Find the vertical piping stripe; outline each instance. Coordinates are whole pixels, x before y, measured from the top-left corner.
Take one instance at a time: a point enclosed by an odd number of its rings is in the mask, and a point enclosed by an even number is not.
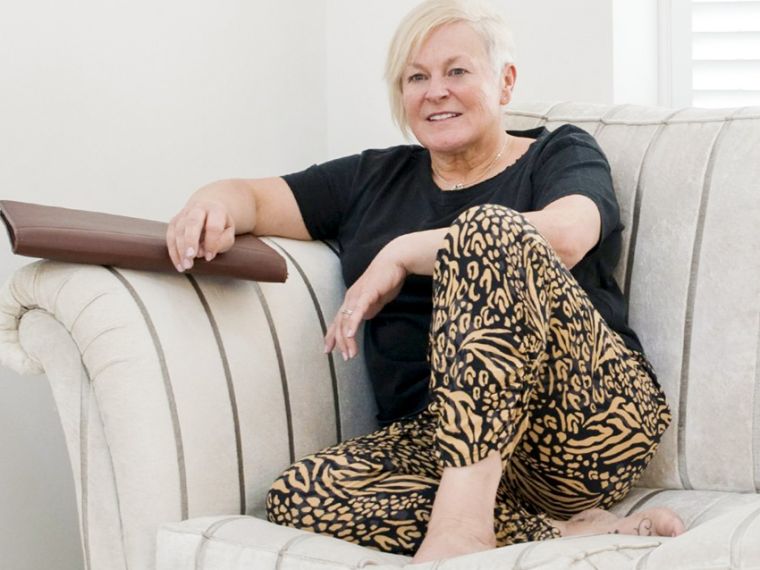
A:
[[[119,528],[121,543],[122,554],[124,561],[124,568],[129,569],[123,520],[121,508],[120,497],[115,471],[113,456],[109,442],[106,439],[106,445],[113,481],[117,514],[119,522]],[[100,424],[105,428],[102,417],[101,408],[97,400],[97,395],[94,390],[94,383],[93,385],[93,396],[96,401],[96,406],[99,412],[99,416]]]
[[[89,398],[92,397],[95,401],[95,408],[98,412],[101,427],[103,424],[101,410],[94,387],[94,380],[84,361],[84,354],[86,347],[83,351],[72,334],[71,338],[80,353],[80,364],[85,381],[80,383],[80,491],[82,495],[80,508],[82,543],[85,566],[89,570],[92,566],[89,539],[89,514],[87,506],[89,505],[89,451],[88,447],[90,422],[89,405]],[[121,551],[124,561],[124,568],[128,568],[124,527],[119,495],[110,443],[106,439],[105,443],[113,480],[115,495],[115,503],[119,525],[119,529],[121,541]],[[55,314],[38,306],[34,306],[27,309],[41,312],[63,325]],[[66,331],[71,335],[73,328],[73,323]],[[99,294],[94,299],[98,299],[104,295]]]
[[[116,269],[112,267],[106,268],[117,278],[130,294],[138,307],[151,337],[156,352],[160,367],[172,423],[178,467],[178,479],[180,494],[180,506],[181,520],[188,519],[188,502],[187,481],[183,442],[176,401],[173,390],[164,352],[156,329],[146,307],[131,283]]]
[[[756,508],[738,525],[732,534],[730,545],[730,568],[742,568],[738,549],[742,540],[746,534],[748,529],[751,525],[760,515],[760,508]]]
[[[665,491],[665,489],[655,489],[651,490],[638,499],[628,510],[625,515],[626,517],[632,514],[649,502],[653,498],[661,493]]]
[[[192,275],[186,274],[186,277],[192,286],[203,307],[213,333],[223,367],[231,409],[233,422],[237,461],[239,489],[240,514],[245,514],[247,509],[246,504],[246,498],[245,479],[241,433],[238,406],[236,400],[236,395],[228,359],[219,329],[210,306],[204,294],[197,281]]]
[[[760,493],[760,315],[758,315],[757,344],[755,364],[754,392],[753,397],[753,406],[754,410],[752,424],[753,439],[752,442],[752,448],[754,471],[754,480],[755,492]]]
[[[89,514],[88,510],[89,500],[88,477],[88,446],[89,436],[88,432],[89,414],[89,402],[88,398],[91,385],[89,382],[80,382],[80,471],[81,503],[82,539],[86,570],[92,570],[91,554],[89,540]]]
[[[327,334],[327,325],[319,301],[313,288],[307,276],[300,265],[286,249],[276,242],[272,240],[264,240],[268,243],[277,247],[292,263],[301,277],[308,291],[313,303],[320,325],[323,337]],[[336,432],[337,442],[343,441],[341,414],[339,393],[334,361],[332,352],[327,355],[331,379],[334,404],[334,409],[336,425]]]
[[[285,408],[289,445],[289,455],[291,464],[295,462],[294,435],[291,406],[289,392],[287,377],[281,346],[271,312],[260,285],[256,282],[251,282],[265,314],[270,331],[278,363],[280,375]]]
[[[721,126],[712,143],[704,176],[693,246],[687,296],[682,356],[681,375],[679,389],[678,435],[677,445],[678,451],[678,468],[682,486],[686,489],[693,489],[688,473],[688,462],[686,447],[687,404],[689,387],[688,383],[690,367],[691,348],[693,337],[693,321],[698,277],[706,216],[710,195],[710,191],[718,146],[731,122],[730,117]]]
[[[626,300],[630,300],[630,292],[632,280],[632,276],[640,218],[641,207],[643,198],[643,191],[641,185],[641,179],[647,160],[655,145],[667,125],[675,116],[682,111],[678,110],[667,116],[654,132],[643,154],[636,176],[636,180],[634,188],[634,207],[629,241],[624,284],[623,289],[624,296]],[[628,311],[629,304],[627,304],[626,311]],[[628,319],[628,313],[625,318]]]

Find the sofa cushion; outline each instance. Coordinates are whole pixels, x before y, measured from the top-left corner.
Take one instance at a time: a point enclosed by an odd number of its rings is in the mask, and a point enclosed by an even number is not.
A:
[[[410,559],[406,557],[382,553],[337,539],[277,525],[258,518],[247,516],[224,516],[220,517],[201,517],[182,522],[163,525],[158,531],[157,559],[156,570],[185,570],[191,568],[197,570],[288,569],[311,570],[359,568],[369,566],[376,568],[402,568]]]
[[[577,537],[534,543],[527,543],[456,558],[444,562],[410,565],[411,558],[382,553],[337,539],[276,525],[254,517],[235,516],[231,517],[206,517],[165,525],[158,531],[157,570],[184,570],[190,568],[197,570],[325,570],[329,569],[344,570],[371,567],[377,570],[395,570],[408,567],[423,569],[443,568],[458,569],[493,568],[520,568],[525,562],[529,568],[566,568],[586,558],[599,568],[623,568],[632,560],[649,553],[667,539],[612,535]]]
[[[611,511],[620,516],[624,516],[647,509],[658,507],[670,508],[681,517],[687,529],[693,529],[707,522],[742,508],[760,501],[760,495],[753,493],[740,493],[720,491],[690,491],[640,488],[634,488],[625,499],[613,507]]]
[[[616,570],[694,570],[724,568],[760,569],[760,541],[752,539],[760,534],[760,496],[752,494],[688,491],[638,490],[617,508],[621,515],[639,507],[672,506],[682,513],[688,532],[676,538],[611,535],[580,536],[515,545],[438,562],[410,565],[410,558],[382,553],[337,539],[276,525],[258,518],[246,516],[197,518],[179,523],[166,524],[160,529],[158,537],[157,570],[175,570],[193,568],[197,570],[342,569],[373,567],[386,570],[402,568],[463,570],[494,568],[557,570],[581,567]]]

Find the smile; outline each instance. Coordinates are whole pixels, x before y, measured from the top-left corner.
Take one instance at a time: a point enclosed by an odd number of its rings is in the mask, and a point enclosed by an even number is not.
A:
[[[462,114],[458,113],[448,112],[446,113],[439,113],[431,115],[426,119],[429,121],[442,121],[458,117]]]

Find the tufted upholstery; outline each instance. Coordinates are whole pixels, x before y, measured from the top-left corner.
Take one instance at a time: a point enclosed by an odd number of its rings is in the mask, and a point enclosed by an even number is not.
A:
[[[295,458],[373,428],[373,402],[362,361],[346,362],[321,352],[323,329],[340,304],[342,290],[337,257],[327,244],[268,239],[287,257],[290,279],[283,285],[141,272],[39,261],[21,268],[0,292],[0,361],[20,371],[47,373],[60,412],[76,484],[85,560],[92,570],[208,568],[303,568],[400,567],[409,561],[240,515],[261,515],[264,493],[273,479]],[[760,175],[760,109],[676,111],[632,106],[610,107],[569,104],[526,105],[505,116],[509,129],[573,122],[594,134],[610,159],[625,229],[624,254],[616,274],[630,301],[630,322],[639,333],[670,400],[675,420],[639,487],[616,509],[622,514],[655,505],[669,505],[683,515],[690,531],[677,539],[611,536],[572,538],[516,546],[444,562],[439,568],[564,568],[583,561],[598,568],[760,568],[760,308],[760,244],[758,194]]]

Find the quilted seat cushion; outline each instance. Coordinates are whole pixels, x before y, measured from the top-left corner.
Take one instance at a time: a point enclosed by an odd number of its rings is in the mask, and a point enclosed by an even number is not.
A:
[[[159,528],[156,570],[184,570],[190,568],[197,570],[288,570],[317,570],[359,568],[370,566],[374,568],[400,568],[409,562],[409,558],[382,553],[337,539],[277,525],[256,517],[246,516],[225,516],[221,517],[200,517],[177,523],[166,524]]]
[[[465,570],[499,568],[512,568],[516,570],[557,570],[583,567],[616,570],[712,570],[720,568],[760,569],[760,495],[718,492],[638,490],[616,509],[623,515],[630,508],[640,509],[655,506],[672,506],[680,511],[689,530],[678,538],[613,535],[583,536],[521,544],[438,562],[410,565],[410,558],[380,553],[333,538],[275,525],[261,519],[249,516],[205,517],[164,525],[158,534],[157,570],[177,570],[191,568],[198,570],[223,569],[227,570],[354,569],[371,567],[378,570],[389,570],[398,568]]]

